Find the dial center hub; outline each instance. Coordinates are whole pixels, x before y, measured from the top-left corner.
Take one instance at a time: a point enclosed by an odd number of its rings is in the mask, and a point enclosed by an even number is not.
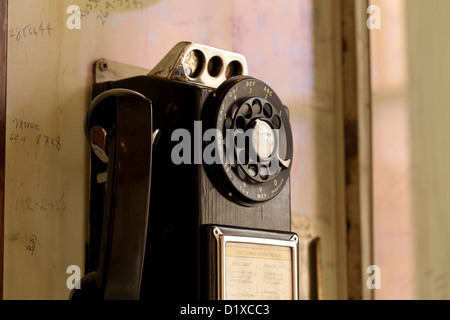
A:
[[[252,142],[255,149],[259,157],[264,158],[269,158],[273,153],[275,146],[275,136],[273,131],[270,125],[266,122],[262,120],[256,120],[253,126],[252,137]]]

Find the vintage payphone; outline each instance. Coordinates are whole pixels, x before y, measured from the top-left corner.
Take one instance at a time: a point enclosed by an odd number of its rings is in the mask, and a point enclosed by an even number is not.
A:
[[[91,146],[90,231],[86,271],[79,290],[73,290],[71,299],[246,299],[298,299],[298,236],[291,232],[290,191],[289,181],[293,155],[293,144],[288,110],[271,87],[262,81],[248,76],[247,62],[242,55],[189,42],[180,42],[148,74],[122,78],[119,68],[113,71],[106,60],[97,61],[95,68],[98,73],[106,70],[115,76],[94,84],[93,100],[86,117],[85,132]]]

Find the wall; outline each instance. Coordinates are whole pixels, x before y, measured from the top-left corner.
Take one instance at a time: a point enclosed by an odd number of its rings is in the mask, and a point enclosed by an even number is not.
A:
[[[381,282],[381,290],[376,290],[375,295],[376,299],[409,299],[414,298],[414,283],[413,279],[415,270],[412,226],[411,197],[411,168],[409,110],[407,95],[408,83],[405,12],[405,1],[401,0],[394,1],[371,1],[381,8],[381,29],[371,29],[372,96],[373,100],[373,165],[374,187],[374,263],[380,266],[382,273]]]
[[[450,110],[449,106],[450,66],[448,59],[450,51],[446,30],[450,29],[450,22],[445,13],[450,10],[450,5],[448,1],[439,0],[427,5],[420,1],[409,1],[406,7],[406,19],[409,87],[408,96],[410,108],[412,187],[412,199],[413,215],[416,276],[416,297],[422,299],[450,299],[450,273],[448,267],[450,260],[450,232],[450,199],[448,195],[450,176],[450,150],[448,146]]]

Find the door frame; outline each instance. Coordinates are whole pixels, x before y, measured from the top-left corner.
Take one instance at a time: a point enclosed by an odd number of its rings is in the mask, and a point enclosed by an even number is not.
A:
[[[4,244],[4,210],[5,164],[5,149],[6,127],[6,111],[7,89],[7,49],[8,39],[7,35],[8,29],[8,0],[0,0],[0,300],[3,300],[3,282],[4,250],[3,252]]]
[[[337,26],[340,30],[340,38],[337,42],[338,50],[336,61],[337,74],[341,81],[336,81],[340,95],[341,114],[344,155],[343,164],[344,176],[345,229],[346,281],[343,285],[346,291],[345,298],[352,300],[373,300],[373,291],[367,287],[366,282],[369,276],[366,272],[367,268],[373,264],[373,219],[372,188],[373,184],[372,173],[372,119],[370,69],[370,33],[366,24],[368,17],[367,11],[369,6],[369,0],[339,0],[337,6]]]

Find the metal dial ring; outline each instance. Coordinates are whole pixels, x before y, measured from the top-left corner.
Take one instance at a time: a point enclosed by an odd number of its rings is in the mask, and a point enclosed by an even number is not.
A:
[[[273,90],[268,85],[261,81],[253,78],[240,76],[231,78],[223,83],[216,91],[205,110],[204,118],[208,128],[214,128],[219,130],[225,139],[221,141],[214,141],[223,152],[224,163],[208,166],[209,175],[222,194],[243,205],[250,206],[271,200],[279,194],[288,182],[293,153],[292,134],[287,110]],[[235,135],[230,140],[229,134]],[[228,155],[232,152],[233,156]]]

